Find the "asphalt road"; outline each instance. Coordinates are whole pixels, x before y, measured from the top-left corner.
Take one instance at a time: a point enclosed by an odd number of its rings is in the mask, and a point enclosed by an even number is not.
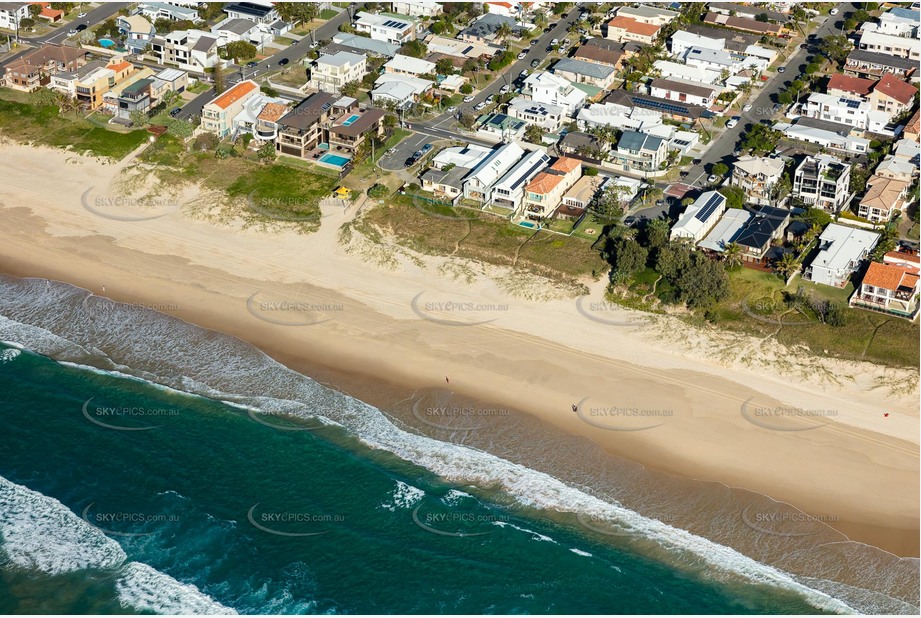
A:
[[[344,10],[315,30],[312,37],[308,35],[299,41],[280,51],[252,67],[228,67],[226,74],[227,85],[230,86],[246,79],[253,79],[279,67],[278,63],[284,59],[288,60],[287,67],[292,70],[306,70],[298,66],[299,61],[308,55],[312,41],[320,41],[331,37],[338,33],[339,26],[349,20],[349,10]],[[200,115],[202,107],[215,97],[214,89],[210,88],[185,105],[176,117],[186,119]],[[362,8],[362,4],[357,4],[351,9],[353,14]]]
[[[735,158],[733,154],[740,141],[741,135],[755,124],[773,117],[777,95],[788,88],[791,82],[801,74],[807,63],[806,58],[815,52],[808,49],[798,49],[787,59],[785,73],[777,73],[763,85],[757,97],[750,102],[751,108],[748,112],[741,113],[742,119],[735,128],[726,130],[712,143],[699,164],[691,167],[686,179],[687,184],[701,185],[705,180],[713,164],[720,162],[731,165]],[[829,16],[826,20],[815,32],[816,40],[820,40],[824,37],[836,33],[847,15],[857,9],[853,3],[839,4],[842,10],[836,17]]]

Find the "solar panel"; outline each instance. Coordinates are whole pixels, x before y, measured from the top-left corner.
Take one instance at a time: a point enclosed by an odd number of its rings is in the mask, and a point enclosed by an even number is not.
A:
[[[706,203],[699,212],[695,214],[695,218],[701,221],[706,221],[718,206],[722,200],[722,196],[717,193],[710,197]]]

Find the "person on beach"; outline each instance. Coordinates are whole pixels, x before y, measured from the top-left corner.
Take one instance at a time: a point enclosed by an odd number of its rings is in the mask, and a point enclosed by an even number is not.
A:
[[[572,406],[571,407],[573,412],[578,412],[578,409],[576,404],[572,404]]]
[[[446,383],[450,383],[449,378],[447,377],[445,377]]]

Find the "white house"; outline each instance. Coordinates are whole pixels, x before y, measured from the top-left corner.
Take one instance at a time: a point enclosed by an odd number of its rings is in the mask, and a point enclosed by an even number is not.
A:
[[[577,117],[577,121],[580,128],[584,128],[607,126],[623,130],[628,130],[648,132],[651,128],[661,126],[663,122],[661,113],[650,109],[639,107],[631,107],[619,104],[606,102],[592,104],[591,106],[580,109]]]
[[[430,0],[406,0],[402,1],[391,2],[391,9],[393,13],[415,17],[433,17],[441,14],[443,10],[441,3]]]
[[[699,83],[676,79],[656,78],[650,84],[650,96],[708,107],[713,104],[721,90],[720,88]]]
[[[384,64],[384,69],[386,73],[399,74],[412,76],[416,76],[435,73],[436,64],[425,60],[400,54],[396,54],[391,60]]]
[[[189,6],[183,6],[177,3],[163,2],[148,2],[139,4],[137,12],[152,21],[160,19],[167,19],[171,21],[188,21],[197,22],[200,18],[197,9]]]
[[[369,34],[371,39],[382,41],[400,46],[416,38],[416,24],[412,18],[384,13],[376,14],[360,11],[357,15],[353,25],[356,31]]]
[[[734,161],[731,179],[731,185],[742,188],[746,196],[746,201],[759,205],[773,205],[772,194],[773,188],[781,179],[786,165],[781,159],[764,157],[743,156]]]
[[[655,70],[659,72],[660,76],[664,78],[671,78],[704,84],[715,84],[720,80],[721,76],[719,71],[697,66],[684,64],[666,60],[656,60],[653,66]]]
[[[725,49],[725,39],[719,39],[711,38],[691,33],[683,30],[678,30],[670,37],[671,47],[670,51],[672,55],[677,58],[682,58],[687,51],[692,48],[708,49],[716,51],[721,51]]]
[[[549,132],[553,133],[559,130],[568,119],[563,107],[557,105],[529,100],[519,96],[510,101],[506,113],[511,117],[536,125]]]
[[[0,28],[4,28],[9,30],[16,31],[21,20],[25,19],[30,17],[29,7],[31,3],[27,2],[10,2],[6,3],[0,3]]]
[[[665,26],[679,16],[679,12],[649,5],[640,4],[635,6],[622,6],[617,9],[617,16],[630,18],[641,23],[659,26]]]
[[[901,7],[897,7],[879,16],[879,23],[864,23],[860,29],[864,32],[874,31],[883,34],[902,37],[918,37],[919,20],[921,20],[921,12],[914,10]]]
[[[277,11],[272,5],[273,3],[267,0],[248,0],[250,1],[228,3],[224,5],[223,10],[230,18],[245,19],[261,24],[270,25],[279,20],[280,17]]]
[[[865,31],[860,35],[859,49],[868,51],[911,60],[921,60],[921,40],[915,38]]]
[[[573,83],[586,83],[604,89],[609,89],[616,80],[616,70],[612,67],[577,59],[563,58],[554,63],[552,70],[553,74],[557,75]]]
[[[490,198],[492,188],[505,173],[512,168],[525,152],[517,143],[506,143],[498,146],[471,171],[464,179],[464,198],[484,202]]]
[[[615,159],[616,163],[621,166],[623,170],[644,173],[658,171],[667,157],[667,140],[662,137],[646,133],[627,130],[622,132],[616,148]]]
[[[717,191],[709,191],[700,195],[694,203],[688,206],[671,230],[670,235],[670,240],[675,240],[681,238],[691,238],[695,244],[704,238],[717,222],[726,209],[727,199]]]
[[[158,64],[174,64],[183,70],[201,73],[206,69],[221,63],[217,53],[218,41],[216,37],[210,33],[198,30],[178,30],[159,36],[155,36],[151,41],[151,53],[157,60]]]
[[[525,79],[525,86],[521,94],[530,97],[534,102],[556,105],[564,109],[567,116],[571,116],[583,105],[586,98],[586,93],[575,87],[572,83],[565,79],[547,72],[538,72],[530,75]]]
[[[339,93],[345,84],[362,79],[367,71],[367,61],[365,56],[342,51],[331,55],[322,55],[315,62],[310,74],[309,87],[322,91],[332,93]]]
[[[775,123],[773,128],[781,132],[788,138],[815,144],[827,148],[855,153],[865,153],[869,151],[870,139],[852,136],[849,131],[844,134],[829,129],[813,126],[805,121],[812,120],[807,117],[801,117],[794,123]]]
[[[246,42],[250,43],[260,50],[274,39],[272,31],[266,26],[247,19],[233,18],[229,17],[211,28],[211,33],[217,37],[219,46],[223,46],[233,42]]]
[[[746,56],[729,52],[724,50],[715,50],[697,47],[693,47],[684,52],[684,59],[687,64],[720,72],[728,71],[730,75],[734,75],[746,69],[762,72],[768,67],[768,60],[754,56]]]
[[[835,213],[847,204],[850,196],[849,192],[851,165],[844,163],[839,159],[829,155],[820,154],[813,156],[807,156],[795,171],[792,194],[807,204],[819,208]]]
[[[518,209],[522,202],[527,184],[543,169],[550,163],[550,157],[541,150],[535,150],[528,153],[523,157],[493,185],[489,199],[490,204],[514,210]]]
[[[814,283],[838,287],[844,287],[852,274],[856,272],[879,241],[880,235],[869,231],[831,223],[825,229],[819,237],[818,253],[804,273],[804,277]]]
[[[431,162],[431,167],[438,170],[442,170],[448,166],[452,166],[473,169],[492,152],[492,149],[472,144],[465,145],[467,146],[453,147],[449,147],[442,150],[435,155]]]
[[[860,130],[883,134],[893,135],[893,131],[885,129],[890,120],[890,114],[878,110],[868,101],[815,92],[809,96],[803,110],[804,114],[809,117],[847,125]]]
[[[377,106],[390,103],[399,109],[404,109],[417,102],[422,95],[433,87],[434,83],[426,80],[410,76],[391,73],[383,73],[375,82],[375,87],[371,92],[372,102]]]

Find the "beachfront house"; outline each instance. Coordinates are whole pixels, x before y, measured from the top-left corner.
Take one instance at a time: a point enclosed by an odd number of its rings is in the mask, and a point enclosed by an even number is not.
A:
[[[879,241],[880,235],[874,232],[832,223],[825,228],[819,238],[818,253],[804,273],[804,279],[814,283],[838,287],[844,287]]]
[[[692,240],[695,244],[704,238],[717,222],[726,210],[727,198],[717,191],[708,191],[700,195],[693,203],[689,205],[670,231],[670,240],[674,241],[680,238],[687,238]]]

